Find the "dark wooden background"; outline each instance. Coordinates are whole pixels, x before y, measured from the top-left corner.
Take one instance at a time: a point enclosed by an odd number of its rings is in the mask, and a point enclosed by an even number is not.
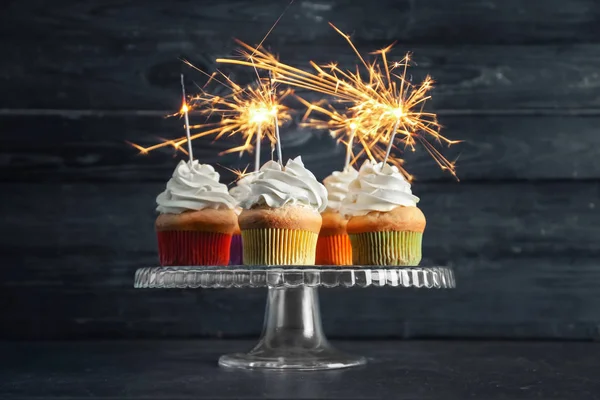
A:
[[[466,140],[446,153],[459,159],[460,184],[444,174],[421,152],[408,156],[409,168],[418,178],[413,187],[429,220],[424,245],[425,263],[454,266],[459,286],[455,291],[411,291],[380,289],[323,291],[322,304],[326,329],[331,337],[392,337],[600,339],[600,156],[600,2],[593,0],[419,0],[297,0],[266,43],[286,61],[304,65],[310,59],[353,65],[352,54],[342,39],[329,28],[327,20],[352,34],[360,50],[371,51],[398,39],[397,54],[414,51],[416,77],[430,72],[438,82],[432,104],[451,138]],[[151,144],[159,137],[171,138],[182,134],[180,121],[162,118],[179,107],[178,76],[183,70],[190,84],[203,78],[178,61],[185,57],[206,70],[215,69],[214,59],[232,52],[234,36],[251,43],[259,42],[288,1],[201,1],[13,0],[0,4],[0,216],[2,223],[0,246],[0,338],[74,338],[255,336],[261,328],[265,292],[261,290],[169,291],[137,291],[132,288],[133,272],[139,267],[156,265],[154,200],[177,162],[170,150],[140,157],[125,141]],[[285,157],[300,155],[320,179],[343,164],[343,152],[326,133],[301,130],[293,123],[283,130]],[[195,145],[196,156],[205,162],[238,167],[247,163],[236,156],[218,158],[217,153],[232,143],[211,144],[209,139]],[[225,181],[232,175],[222,169]]]

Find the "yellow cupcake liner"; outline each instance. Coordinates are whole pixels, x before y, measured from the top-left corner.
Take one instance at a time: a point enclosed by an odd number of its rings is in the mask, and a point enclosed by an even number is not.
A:
[[[401,231],[390,231],[386,232],[368,232],[349,235],[352,245],[353,265],[360,265],[408,266],[414,266],[418,265],[422,257],[422,239],[423,233],[419,232]]]
[[[315,265],[315,260],[316,246],[318,238],[318,234],[313,232],[301,230],[277,229],[251,229],[242,231],[243,253],[243,259],[244,265]]]

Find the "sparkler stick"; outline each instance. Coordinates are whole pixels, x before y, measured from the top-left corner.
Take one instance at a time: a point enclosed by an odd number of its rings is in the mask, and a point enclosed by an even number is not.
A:
[[[350,134],[348,140],[346,152],[346,156],[345,160],[344,169],[345,169],[349,166],[351,159],[353,145],[354,139],[356,133],[357,127],[356,123],[351,123],[350,126]]]
[[[383,164],[382,167],[386,164],[390,155],[390,154],[397,131],[398,126],[400,122],[399,119],[394,126],[391,137],[390,139],[387,147],[385,156],[383,160]]]
[[[283,161],[282,153],[280,136],[278,120],[277,112],[275,112],[274,115],[274,127],[276,139],[276,143],[278,159],[279,164],[282,165]],[[272,71],[269,71],[269,83],[271,91],[272,99],[273,104],[275,102],[274,95],[274,90],[272,80]]]
[[[184,80],[184,76],[182,73],[180,77],[181,79],[182,97],[183,101],[182,110],[184,114],[185,125],[187,141],[189,160],[190,165],[193,161],[193,151],[192,147],[190,130],[188,110],[189,110],[187,103],[185,87]]]
[[[260,162],[261,142],[262,126],[263,125],[259,124],[257,130],[256,138],[255,155],[255,172],[258,172],[260,168]]]

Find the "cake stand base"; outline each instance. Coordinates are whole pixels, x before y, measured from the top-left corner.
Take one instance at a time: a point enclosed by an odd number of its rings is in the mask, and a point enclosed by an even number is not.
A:
[[[268,287],[268,297],[263,329],[259,343],[247,354],[234,354],[222,356],[218,364],[224,367],[249,369],[298,370],[321,370],[352,367],[366,364],[366,358],[348,355],[335,350],[328,342],[322,329],[318,295],[318,288],[384,287],[437,289],[456,287],[453,271],[446,267],[347,266],[342,268],[329,266],[295,266],[180,266],[149,268],[142,268],[136,271],[135,288],[219,288]]]
[[[219,366],[232,368],[255,369],[309,370],[337,369],[358,366],[367,363],[364,357],[348,355],[333,348],[327,341],[322,328],[317,287],[301,286],[297,287],[269,287],[263,330],[259,343],[247,354],[237,353],[222,356],[219,360]]]

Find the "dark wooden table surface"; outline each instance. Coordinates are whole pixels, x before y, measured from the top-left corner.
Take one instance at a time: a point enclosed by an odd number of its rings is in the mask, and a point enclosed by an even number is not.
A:
[[[7,342],[0,344],[0,399],[215,399],[431,399],[545,399],[600,399],[600,347],[597,343],[572,342],[568,343],[548,342],[367,341],[335,343],[341,348],[368,356],[369,364],[363,368],[323,372],[284,373],[257,371],[240,371],[220,369],[215,362],[221,353],[250,349],[252,341],[143,341],[15,343]]]

